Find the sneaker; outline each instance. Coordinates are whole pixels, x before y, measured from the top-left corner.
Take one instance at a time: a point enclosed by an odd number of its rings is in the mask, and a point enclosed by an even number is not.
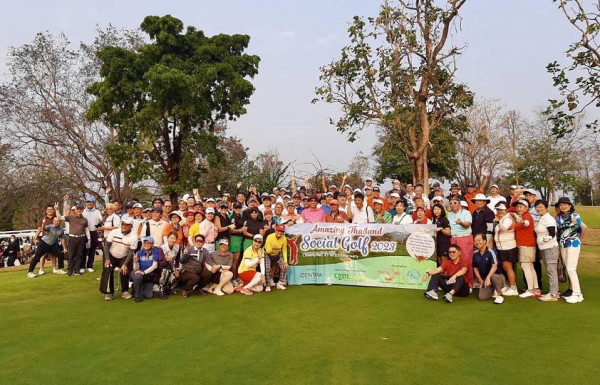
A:
[[[135,297],[135,302],[138,303],[142,302],[142,298],[140,297]]]
[[[234,289],[235,292],[241,292],[243,288],[243,285],[237,285]]]
[[[45,274],[45,271],[43,269],[39,269],[38,275],[40,275],[40,276]]]
[[[53,271],[54,274],[61,275],[67,274],[67,272],[62,269],[56,269],[56,271]]]
[[[437,292],[433,290],[430,290],[424,293],[425,298],[432,300],[436,300],[436,302],[439,298]]]
[[[521,298],[528,298],[536,296],[534,292],[530,290],[527,290],[518,296]]]
[[[153,287],[153,292],[159,292],[160,290],[160,286],[158,284],[154,284]]]
[[[241,292],[242,294],[250,296],[254,294],[251,290],[248,289],[243,287],[241,290]]]
[[[277,289],[280,290],[285,290],[288,288],[283,284],[278,282],[276,286]]]
[[[30,278],[36,278],[37,276],[36,274],[32,272],[28,272],[27,277]]]
[[[90,273],[92,273],[96,271],[92,268],[87,268],[87,271]]]
[[[216,290],[213,290],[213,294],[217,295],[218,296],[224,296],[225,294],[222,290],[218,289],[214,289]]]
[[[449,293],[446,293],[443,298],[444,301],[448,303],[452,303],[453,301],[453,295]]]
[[[573,290],[569,289],[564,292],[565,293],[560,294],[561,298],[567,298],[571,296],[573,292],[571,291]]]
[[[122,298],[127,299],[131,299],[132,297],[132,295],[128,292],[127,291],[122,293]]]
[[[80,276],[84,273],[79,272],[81,271],[75,270],[73,273],[73,275],[78,276]]]
[[[182,296],[183,298],[187,298],[189,297],[189,293],[188,291],[184,289],[182,292]]]
[[[70,276],[74,275],[73,274],[73,271],[67,271],[67,275]]]
[[[547,302],[555,302],[559,300],[560,296],[558,295],[554,295],[550,293],[543,295],[540,297],[539,298],[540,301]]]
[[[104,298],[105,301],[112,301],[113,299],[113,294],[106,294]]]
[[[578,294],[574,293],[566,299],[566,302],[571,304],[583,302],[583,296],[582,294]]]
[[[165,300],[169,297],[164,293],[165,292],[160,291],[159,290],[158,296],[160,299]]]
[[[497,290],[494,290],[492,295],[492,299],[493,298],[499,297],[497,296],[499,295]]]
[[[518,296],[519,294],[517,290],[513,288],[508,288],[503,294],[503,296]]]
[[[271,292],[271,286],[269,285],[267,285],[265,289],[265,292]]]
[[[502,293],[504,294],[506,291],[510,289],[508,286],[504,286],[501,290]]]
[[[80,270],[79,268],[79,273],[82,274],[86,273],[85,272],[85,269],[81,268]]]
[[[502,304],[504,301],[504,297],[502,296],[498,296],[494,299],[493,303],[496,304]]]

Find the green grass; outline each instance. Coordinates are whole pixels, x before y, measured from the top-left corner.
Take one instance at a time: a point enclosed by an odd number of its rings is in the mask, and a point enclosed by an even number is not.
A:
[[[586,223],[588,227],[593,228],[600,228],[600,206],[576,206],[576,212],[580,214],[582,218],[582,220]]]
[[[510,298],[501,307],[474,298],[457,299],[452,305],[424,300],[422,291],[335,286],[295,286],[284,292],[265,293],[248,297],[237,294],[220,298],[214,296],[147,300],[140,304],[118,298],[106,303],[97,290],[97,273],[76,277],[47,275],[34,279],[26,279],[24,271],[0,273],[0,361],[2,365],[1,384],[137,383],[142,384],[174,383],[245,384],[401,384],[405,383],[520,384],[595,384],[600,376],[598,320],[600,316],[600,266],[595,255],[600,249],[588,247],[579,269],[586,300],[577,305]]]

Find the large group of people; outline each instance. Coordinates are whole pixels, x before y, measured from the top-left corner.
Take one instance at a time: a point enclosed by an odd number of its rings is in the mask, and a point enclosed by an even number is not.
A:
[[[34,242],[37,246],[27,276],[35,279],[35,266],[47,257],[52,261],[53,273],[71,276],[94,272],[93,264],[99,240],[103,240],[103,279],[100,284],[106,300],[113,300],[115,291],[114,270],[118,271],[121,297],[139,302],[155,295],[163,299],[180,292],[185,299],[193,293],[201,295],[209,293],[221,296],[238,292],[246,295],[286,289],[288,265],[286,226],[312,222],[418,224],[431,225],[435,228],[437,268],[427,272],[422,279],[429,282],[425,297],[437,301],[439,290],[443,290],[445,302],[452,302],[454,297],[468,296],[476,288],[482,301],[494,297],[494,303],[501,304],[508,295],[556,302],[561,296],[569,303],[580,303],[583,298],[577,274],[580,240],[586,227],[567,197],[559,198],[554,216],[549,213],[549,203],[538,198],[536,191],[513,185],[508,196],[500,195],[498,186],[493,184],[485,195],[487,177],[480,187],[469,183],[463,195],[457,183],[451,184],[449,195],[444,193],[439,183],[434,183],[427,195],[422,185],[402,184],[397,180],[392,181],[392,190],[384,192],[368,178],[362,188],[354,188],[343,181],[340,189],[335,185],[327,186],[323,178],[321,192],[310,193],[306,186],[298,187],[293,176],[290,188],[274,188],[272,192],[259,194],[254,186],[233,195],[226,193],[219,197],[201,197],[196,190],[174,201],[157,197],[146,207],[136,198],[125,203],[111,202],[107,193],[104,212],[99,211],[92,196],[87,197],[85,204],[69,205],[69,196],[64,197],[63,212],[59,213],[58,204],[48,206],[44,217],[40,219]],[[565,264],[570,288],[560,294],[558,278],[559,259]],[[545,263],[549,284],[549,291],[543,295],[541,260]],[[523,272],[523,290],[519,293],[516,276],[518,262]],[[38,275],[45,273],[41,265]]]

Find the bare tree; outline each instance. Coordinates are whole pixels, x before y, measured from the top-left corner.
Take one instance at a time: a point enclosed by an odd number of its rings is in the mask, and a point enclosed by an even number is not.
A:
[[[499,100],[488,100],[482,99],[476,101],[472,107],[465,114],[469,130],[461,133],[457,145],[458,155],[460,167],[457,176],[458,181],[464,188],[469,182],[481,185],[486,169],[489,173],[490,182],[498,177],[505,167],[507,156],[510,152],[506,144],[506,138],[503,134],[502,127],[505,122],[502,105]]]
[[[102,46],[117,41],[126,47],[132,48],[142,43],[135,31],[119,31],[111,26],[105,30],[99,30],[95,41],[89,45],[81,44],[79,49],[73,50],[67,37],[63,34],[55,36],[48,32],[38,33],[32,43],[10,49],[8,56],[9,80],[0,87],[0,119],[5,127],[5,134],[19,150],[18,158],[22,166],[33,166],[49,170],[57,175],[61,175],[64,182],[74,186],[83,193],[95,195],[102,202],[101,189],[112,188],[115,200],[129,197],[133,186],[122,170],[115,167],[110,161],[105,151],[106,146],[114,141],[116,134],[115,130],[98,123],[90,123],[83,117],[92,99],[85,89],[99,77],[99,64],[94,54]]]

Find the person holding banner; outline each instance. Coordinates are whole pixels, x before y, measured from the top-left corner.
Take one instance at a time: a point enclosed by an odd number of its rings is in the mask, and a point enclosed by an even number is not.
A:
[[[427,299],[434,300],[438,300],[438,287],[442,289],[445,293],[443,300],[448,303],[453,303],[453,296],[463,297],[467,297],[470,293],[468,285],[464,277],[468,270],[468,263],[466,259],[462,257],[460,245],[452,244],[449,249],[450,260],[446,261],[439,267],[433,270],[426,272],[423,277],[423,281],[427,281],[431,277],[427,290],[424,295]]]

